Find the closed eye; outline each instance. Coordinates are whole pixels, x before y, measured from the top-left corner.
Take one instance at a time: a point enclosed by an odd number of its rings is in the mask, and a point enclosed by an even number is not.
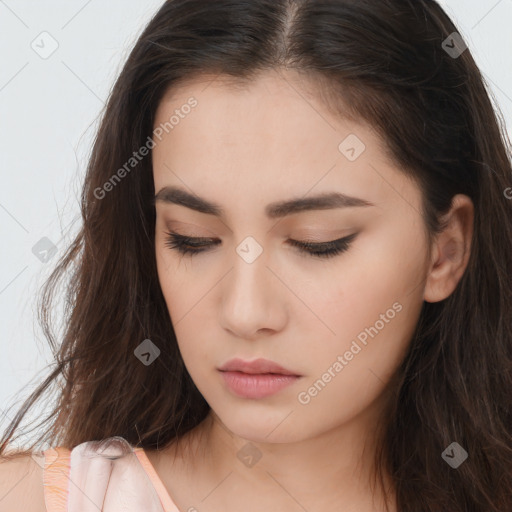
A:
[[[289,244],[297,248],[303,253],[319,258],[326,258],[333,257],[346,251],[349,247],[351,242],[357,236],[357,232],[346,237],[331,241],[319,243],[315,243],[307,241],[288,240]],[[172,232],[166,232],[167,237],[165,245],[171,249],[177,251],[183,255],[193,256],[200,253],[208,251],[212,246],[217,245],[222,242],[216,239],[197,237],[188,237]]]

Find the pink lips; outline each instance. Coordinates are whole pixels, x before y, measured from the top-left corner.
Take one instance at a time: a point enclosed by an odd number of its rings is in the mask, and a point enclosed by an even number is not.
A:
[[[235,394],[240,397],[257,399],[272,395],[298,380],[301,376],[271,361],[264,359],[258,359],[249,362],[236,358],[229,361],[221,367],[219,369],[224,380],[230,390]]]

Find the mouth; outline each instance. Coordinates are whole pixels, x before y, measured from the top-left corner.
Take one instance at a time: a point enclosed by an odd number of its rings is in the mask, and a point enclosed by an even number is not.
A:
[[[300,377],[298,373],[292,371],[272,361],[262,358],[251,361],[246,361],[239,358],[235,358],[230,360],[218,369],[221,371],[236,372],[241,372],[247,374],[269,374],[284,375]]]
[[[225,383],[230,391],[239,397],[254,399],[260,399],[274,394],[294,383],[302,377],[294,375],[289,375],[268,373],[264,374],[251,374],[235,371],[220,371]]]
[[[254,399],[260,399],[274,394],[278,392],[299,380],[301,376],[271,361],[263,359],[258,359],[251,362],[244,361],[240,359],[233,359],[218,369],[228,389],[238,397]]]

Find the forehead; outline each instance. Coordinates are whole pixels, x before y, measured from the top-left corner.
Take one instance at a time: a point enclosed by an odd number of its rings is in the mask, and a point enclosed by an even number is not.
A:
[[[234,191],[241,197],[259,197],[267,203],[284,197],[305,195],[313,188],[318,192],[337,190],[354,195],[364,194],[370,200],[382,201],[385,194],[390,192],[390,180],[405,180],[404,176],[395,169],[385,150],[384,142],[369,125],[338,116],[322,102],[310,82],[305,82],[298,74],[267,72],[250,82],[242,83],[213,76],[204,76],[170,89],[158,107],[154,127],[163,126],[174,116],[176,122],[164,132],[153,150],[155,192],[167,185],[185,185],[200,196],[211,197],[214,190],[219,202],[232,203]],[[192,99],[196,102],[193,108],[184,108]]]

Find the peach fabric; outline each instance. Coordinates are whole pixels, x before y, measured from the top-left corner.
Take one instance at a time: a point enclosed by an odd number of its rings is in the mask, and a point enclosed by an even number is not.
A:
[[[84,512],[89,509],[98,512],[98,510],[126,512],[146,511],[157,512],[179,512],[179,511],[142,447],[132,448],[126,440],[117,436],[100,441],[91,441],[83,443],[70,450],[63,447],[50,448],[42,452],[44,456],[43,481],[46,512]]]
[[[137,456],[139,461],[148,475],[159,497],[166,512],[180,512],[168,493],[164,485],[146,454],[142,448],[135,448],[134,451]]]
[[[67,485],[70,461],[70,451],[62,447],[56,447],[44,451],[44,467],[43,471],[44,481],[44,485],[45,505],[48,512],[67,512],[67,498],[68,492]]]

